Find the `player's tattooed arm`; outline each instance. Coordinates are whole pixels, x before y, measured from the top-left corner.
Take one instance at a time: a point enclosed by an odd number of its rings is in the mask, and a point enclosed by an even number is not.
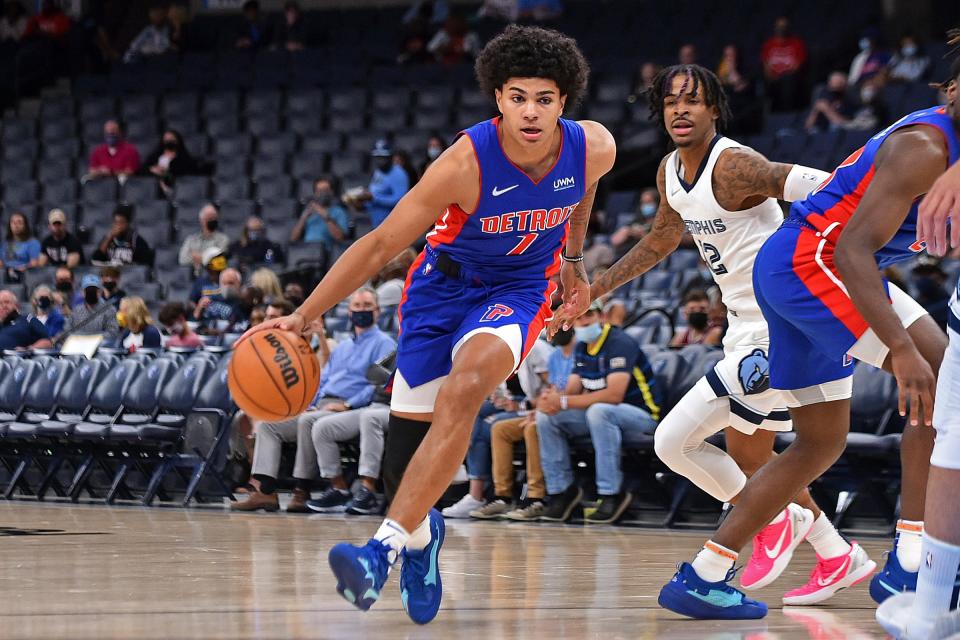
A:
[[[774,162],[753,150],[748,148],[741,147],[728,149],[722,152],[713,171],[712,182],[714,194],[719,205],[729,211],[743,210],[759,204],[763,199],[772,198],[783,199],[785,181],[794,165]]]
[[[657,184],[660,195],[660,205],[654,218],[650,232],[646,235],[616,263],[606,271],[591,285],[591,298],[596,299],[617,288],[648,271],[676,249],[685,230],[685,226],[680,214],[671,207],[667,201],[665,183],[666,157],[661,163],[657,175]]]

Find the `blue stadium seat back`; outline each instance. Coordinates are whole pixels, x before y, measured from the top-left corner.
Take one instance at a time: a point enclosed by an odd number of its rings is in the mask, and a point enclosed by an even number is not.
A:
[[[25,270],[23,273],[23,281],[28,291],[32,293],[37,286],[44,285],[51,286],[54,280],[56,267],[50,266]]]
[[[328,155],[324,153],[301,153],[292,157],[290,165],[290,172],[293,177],[299,181],[305,179],[312,181],[318,176],[324,173],[327,163]]]
[[[166,120],[172,120],[184,118],[196,118],[199,111],[199,94],[192,92],[185,92],[181,93],[170,93],[164,96],[163,95],[160,113]]]
[[[851,401],[851,431],[862,433],[875,433],[882,427],[882,423],[885,419],[889,422],[888,426],[896,430],[902,429],[903,419],[897,414],[898,390],[895,378],[886,371],[858,362],[854,370],[853,381],[853,395]]]
[[[316,135],[323,131],[323,119],[320,112],[309,112],[305,113],[288,113],[287,126],[287,130],[301,136],[311,136]]]
[[[276,90],[269,90],[265,91],[252,91],[247,94],[245,99],[244,110],[246,114],[269,114],[280,113],[282,109],[283,96],[281,92]],[[266,55],[261,52],[261,56]]]
[[[650,344],[653,338],[657,327],[651,326],[641,326],[633,325],[625,329],[625,332],[641,346]]]
[[[264,113],[252,114],[247,117],[245,121],[245,130],[249,133],[257,137],[264,137],[277,135],[281,128],[280,114],[278,113]]]
[[[241,175],[246,175],[248,168],[248,158],[245,154],[237,156],[218,156],[215,162],[214,173],[214,179],[219,179],[223,177],[229,177]]]
[[[449,108],[433,108],[431,109],[418,109],[412,114],[411,123],[414,128],[424,130],[443,129],[449,126],[451,122],[451,112]]]
[[[56,178],[43,182],[43,197],[45,201],[52,202],[71,202],[76,201],[78,192],[78,182],[68,174],[72,171],[72,168],[63,169],[63,176]],[[4,177],[4,181],[13,178]],[[47,163],[41,163],[42,168]]]
[[[429,110],[449,110],[455,106],[456,98],[454,87],[449,85],[438,85],[434,86],[428,86],[417,89],[417,93],[416,104],[418,109]]]
[[[701,260],[699,252],[693,249],[679,249],[671,254],[668,260],[670,270],[675,271],[682,271],[688,269],[696,269],[699,267]]]
[[[667,271],[651,271],[643,276],[642,285],[642,289],[646,291],[667,291],[674,287],[677,280],[677,274]]]
[[[330,154],[339,151],[343,145],[343,139],[341,133],[337,131],[330,131],[320,135],[305,138],[302,142],[302,153],[321,153]]]
[[[145,265],[130,264],[122,266],[121,277],[121,285],[125,287],[128,285],[143,284],[149,281],[150,271],[149,266]]]
[[[192,407],[194,402],[202,388],[208,381],[210,371],[215,366],[213,362],[205,358],[199,358],[193,357],[177,368],[174,374],[164,386],[158,397],[158,404],[161,412],[185,415]]]
[[[36,133],[36,121],[32,119],[4,119],[2,131],[2,140],[5,145],[15,144],[19,141],[33,139]]]
[[[4,159],[0,175],[2,175],[5,185],[15,184],[20,182],[33,180],[34,172],[34,164],[30,161],[25,161],[21,158],[16,158],[12,159]]]
[[[237,157],[243,155],[248,155],[252,152],[253,144],[253,139],[251,135],[246,133],[241,133],[230,136],[217,137],[214,142],[215,155],[219,158],[224,157]]]
[[[371,116],[371,126],[381,130],[396,132],[400,131],[409,126],[410,119],[406,111],[400,110],[381,112],[376,113]]]
[[[377,130],[356,132],[347,137],[346,144],[346,150],[349,152],[356,152],[362,154],[368,154],[375,144],[377,140],[388,136],[383,131]],[[374,123],[379,129],[380,123]],[[399,146],[396,140],[394,140],[395,146]]]
[[[3,199],[5,203],[9,203],[26,204],[35,202],[38,197],[39,191],[38,184],[33,180],[11,183],[7,182],[5,177],[4,184]]]
[[[159,197],[158,182],[156,178],[152,176],[130,176],[123,185],[121,198],[125,202],[133,204],[138,204],[155,200]]]
[[[145,367],[143,362],[133,358],[127,358],[120,361],[110,369],[90,395],[89,405],[94,411],[104,414],[113,414],[120,408],[123,397],[131,383],[141,374]]]
[[[240,94],[235,91],[212,91],[202,95],[201,100],[200,113],[209,120],[217,119],[228,115],[240,113]]]
[[[116,104],[115,99],[111,96],[85,96],[79,104],[79,114],[81,120],[99,121],[102,125],[108,119],[116,115]]]
[[[479,90],[474,88],[469,88],[461,91],[460,98],[460,106],[471,108],[492,108],[491,99],[485,94]]]
[[[339,152],[331,156],[330,163],[330,172],[342,176],[348,174],[361,172],[363,171],[367,160],[366,155],[359,152]]]
[[[236,113],[229,113],[218,118],[208,119],[203,129],[203,133],[215,141],[225,137],[233,137],[241,134],[240,120]],[[205,150],[201,152],[188,144],[188,148],[194,153],[198,155],[202,154],[205,156],[214,155],[214,144],[209,143],[205,145]],[[218,150],[217,155],[222,155]]]
[[[290,91],[287,95],[287,110],[288,114],[314,114],[321,113],[324,109],[325,99],[324,92],[319,89],[298,89]]]
[[[632,90],[630,77],[609,77],[597,83],[595,89],[595,97],[598,102],[618,102],[625,103]]]
[[[47,184],[73,178],[74,172],[73,158],[69,157],[61,157],[57,158],[50,158],[38,163],[37,170],[37,179],[43,184],[46,189]],[[75,199],[76,188],[70,195],[70,199]]]
[[[157,359],[168,360],[178,366],[182,365],[186,360],[189,354],[189,353],[177,351],[163,350]]]
[[[329,115],[327,126],[329,130],[341,132],[349,134],[360,131],[364,129],[364,114],[361,112],[340,112]]]
[[[23,403],[28,410],[50,413],[65,382],[75,370],[77,362],[66,359],[50,359],[41,369],[26,389],[23,398]]]
[[[219,179],[215,181],[214,197],[218,201],[243,200],[249,197],[251,190],[250,180],[245,176],[237,176],[227,179]]]
[[[287,197],[276,197],[270,198],[264,197],[260,199],[262,216],[267,226],[271,228],[278,237],[284,238],[289,236],[289,232],[301,211],[299,200]]]
[[[612,104],[595,104],[590,106],[589,111],[590,118],[597,121],[612,127],[616,126],[625,120],[626,116],[624,105],[614,103]]]
[[[224,199],[218,201],[220,206],[221,216],[221,221],[225,222],[229,222],[233,225],[239,223],[241,226],[249,217],[257,214],[257,203],[248,199]],[[226,228],[239,228],[239,226],[229,226]]]
[[[661,350],[656,354],[649,358],[650,363],[656,377],[662,388],[667,390],[668,398],[676,381],[686,367],[685,361],[681,358],[677,352],[669,350]]]
[[[37,361],[26,359],[19,359],[15,361],[11,361],[9,371],[5,371],[0,383],[0,415],[16,413],[22,405],[25,392],[39,374],[41,369]]]
[[[7,159],[23,157],[34,157],[39,155],[40,143],[37,139],[30,138],[7,143],[3,148],[3,156]]]
[[[658,345],[652,344],[641,344],[641,350],[651,363],[651,367],[655,357],[656,357],[662,352],[666,350]]]
[[[267,186],[281,179],[288,180],[284,184],[289,190],[289,178],[287,174],[285,155],[264,155],[254,160],[252,167],[251,176],[257,181],[263,181],[267,184],[260,186]]]
[[[156,409],[160,395],[164,387],[179,368],[176,363],[165,359],[157,358],[145,364],[143,370],[127,387],[122,397],[121,403],[125,411],[140,414],[152,414]]]
[[[234,404],[227,385],[227,379],[229,363],[232,356],[232,351],[223,356],[217,365],[207,377],[194,402],[194,409],[218,409],[230,414],[234,409]]]
[[[232,348],[233,344],[244,334],[240,333],[226,333],[222,335],[221,345],[228,348]]]
[[[77,109],[73,96],[61,96],[59,97],[47,97],[43,99],[40,110],[41,119],[57,117],[75,117]]]
[[[177,179],[174,191],[174,199],[178,202],[188,202],[204,200],[209,197],[209,179],[204,176],[182,176]]]
[[[410,88],[400,86],[398,87],[378,87],[373,93],[371,100],[371,107],[375,112],[398,111],[396,110],[406,111],[411,105],[413,101],[413,95]]]
[[[350,89],[339,88],[331,91],[328,100],[329,107],[331,111],[348,113],[353,112],[362,112],[366,110],[367,106],[367,94],[365,89],[357,88],[348,88]]]

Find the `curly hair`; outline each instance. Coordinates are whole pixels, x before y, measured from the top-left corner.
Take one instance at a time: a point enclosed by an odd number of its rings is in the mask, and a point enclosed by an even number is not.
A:
[[[511,25],[487,44],[476,59],[475,73],[482,92],[494,99],[496,90],[501,89],[508,79],[514,77],[550,79],[557,83],[561,96],[566,96],[566,108],[571,109],[577,105],[585,93],[589,74],[589,66],[575,40],[554,30],[535,27]]]
[[[663,117],[663,101],[670,91],[674,78],[680,75],[686,76],[688,82],[691,86],[686,89],[689,93],[700,94],[702,89],[702,98],[707,106],[717,108],[719,115],[716,125],[718,132],[722,132],[726,127],[731,117],[731,113],[727,96],[717,75],[711,71],[699,65],[676,65],[664,68],[653,78],[651,88],[647,91],[650,113],[649,118],[662,127],[666,126]]]

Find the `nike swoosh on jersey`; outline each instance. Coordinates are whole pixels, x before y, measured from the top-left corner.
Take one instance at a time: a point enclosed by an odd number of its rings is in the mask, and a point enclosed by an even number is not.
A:
[[[783,546],[788,530],[792,528],[791,526],[785,526],[778,541],[773,548],[763,548],[768,558],[773,559],[778,557]]]
[[[828,576],[825,581],[822,577],[817,579],[818,585],[822,587],[831,584],[842,572],[846,570],[850,563],[850,557],[847,557],[839,569]]]
[[[509,187],[502,189],[497,188],[499,187],[494,187],[491,194],[495,197],[502,195],[520,186],[516,184]]]

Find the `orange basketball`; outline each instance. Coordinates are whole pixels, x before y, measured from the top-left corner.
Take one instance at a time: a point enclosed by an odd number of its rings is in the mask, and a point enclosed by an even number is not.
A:
[[[320,381],[320,370],[318,361],[309,344],[302,336],[286,331],[271,329],[256,333],[236,346],[228,371],[228,386],[234,400],[241,410],[253,419],[275,422],[286,420],[305,412],[315,395]]]

